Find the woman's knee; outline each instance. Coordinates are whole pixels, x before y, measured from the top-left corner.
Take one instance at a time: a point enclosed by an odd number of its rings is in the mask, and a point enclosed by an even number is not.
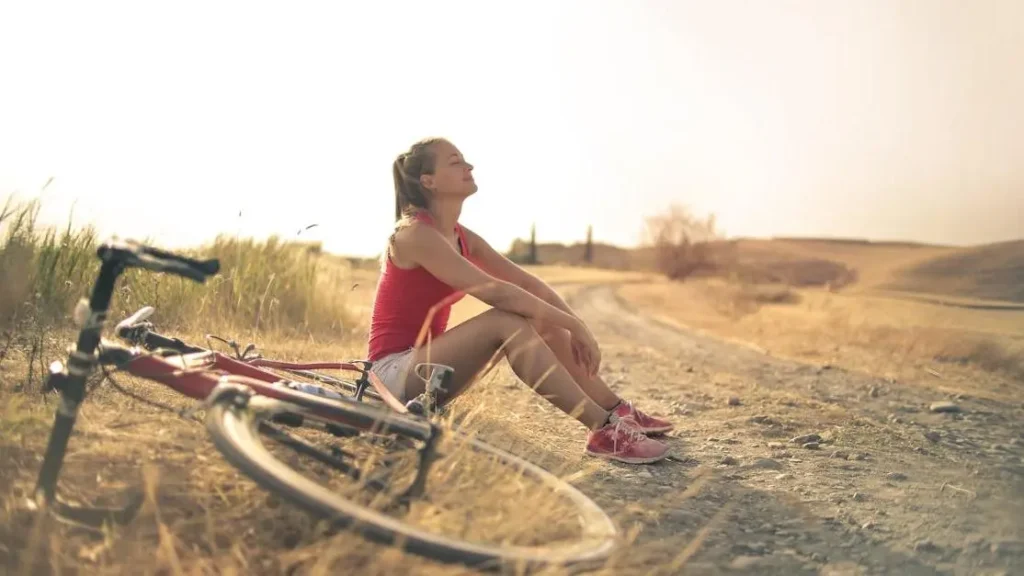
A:
[[[546,324],[535,324],[531,322],[531,324],[536,332],[545,342],[557,342],[570,336],[567,330],[559,326],[548,323]]]
[[[529,339],[539,337],[532,323],[522,316],[496,309],[492,309],[484,313],[491,331],[491,336],[495,338],[496,344],[500,345],[512,339]]]

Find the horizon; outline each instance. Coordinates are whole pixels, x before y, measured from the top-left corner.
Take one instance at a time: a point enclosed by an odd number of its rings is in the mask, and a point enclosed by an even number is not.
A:
[[[840,236],[791,236],[781,235],[771,236],[723,235],[712,240],[725,242],[740,241],[821,242],[866,244],[875,245],[905,245],[936,248],[967,249],[1005,244],[1024,243],[1024,235],[1003,240],[968,244],[940,243],[881,238],[864,238]],[[261,241],[274,237],[282,241],[320,245],[323,252],[340,257],[354,259],[378,259],[382,252],[371,254],[355,254],[336,251],[323,247],[323,240],[301,238],[298,234],[293,237],[272,234],[260,236],[241,236],[223,233],[192,244],[174,244],[172,248],[183,249],[198,249],[212,243],[219,237]],[[649,243],[639,242],[632,245],[625,245],[594,238],[593,242],[594,246],[603,246],[625,250],[633,250],[651,247]],[[571,239],[566,241],[546,240],[538,237],[537,246],[548,246],[571,247],[584,245],[586,239]],[[516,242],[527,243],[529,239],[529,234],[513,238],[507,246],[495,246],[501,253],[507,254]],[[44,223],[39,227],[44,230],[60,230],[67,227],[70,220],[62,224]],[[114,236],[139,241],[146,241],[147,237],[128,237],[115,234],[104,235],[98,230],[99,240]],[[74,227],[79,230],[84,226],[94,226],[88,222]],[[158,246],[168,246],[156,240],[153,245]],[[4,201],[13,199],[8,197]]]
[[[504,252],[536,223],[538,243],[573,244],[593,225],[595,242],[626,248],[639,246],[646,219],[681,203],[700,216],[714,214],[727,238],[827,238],[967,247],[1022,239],[1024,222],[1024,50],[1018,42],[1024,3],[1005,1],[974,3],[918,0],[901,3],[726,2],[710,5],[694,2],[524,2],[513,7],[467,2],[268,7],[182,3],[165,9],[136,5],[49,6],[45,1],[0,9],[0,50],[24,56],[0,61],[0,77],[8,88],[0,113],[0,198],[39,199],[44,225],[93,225],[103,236],[146,237],[170,248],[201,245],[219,235],[316,241],[331,253],[357,257],[378,256],[394,221],[390,162],[413,141],[432,134],[448,137],[474,165],[480,191],[466,202],[461,221]]]

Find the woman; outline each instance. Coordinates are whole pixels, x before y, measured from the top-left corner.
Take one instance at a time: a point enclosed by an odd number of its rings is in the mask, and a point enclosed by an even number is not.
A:
[[[673,425],[644,414],[612,392],[598,375],[602,353],[588,328],[549,286],[508,260],[458,221],[464,201],[478,190],[472,175],[473,168],[450,142],[437,138],[419,141],[393,162],[396,201],[396,229],[388,242],[372,312],[368,359],[374,363],[373,371],[402,403],[422,393],[426,383],[411,370],[417,363],[430,362],[451,366],[454,370],[450,387],[439,401],[446,402],[463,392],[494,359],[506,358],[516,375],[557,407],[590,429],[585,453],[629,463],[651,463],[665,458],[668,447],[646,435],[667,432]],[[450,306],[467,293],[493,308],[447,331]],[[416,346],[418,334],[429,316],[429,345]]]

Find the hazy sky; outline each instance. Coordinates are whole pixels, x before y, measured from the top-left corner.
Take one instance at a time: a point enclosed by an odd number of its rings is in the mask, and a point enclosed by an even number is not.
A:
[[[629,245],[639,240],[644,218],[677,201],[716,215],[729,236],[826,235],[966,244],[1024,237],[1024,3],[1019,0],[659,1],[280,2],[60,2],[13,0],[0,6],[0,196],[33,197],[51,175],[54,181],[43,193],[46,221],[65,223],[75,202],[75,223],[94,222],[104,233],[150,237],[173,247],[202,242],[222,233],[294,235],[300,228],[317,223],[307,234],[334,251],[371,256],[379,251],[393,221],[392,159],[414,140],[431,135],[448,136],[475,165],[480,192],[468,201],[461,220],[503,250],[535,220],[541,241],[574,241],[593,223],[596,239]]]

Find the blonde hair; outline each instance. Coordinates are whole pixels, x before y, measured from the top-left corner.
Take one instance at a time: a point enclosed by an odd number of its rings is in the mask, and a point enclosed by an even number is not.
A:
[[[414,143],[409,149],[398,156],[393,163],[393,173],[395,192],[395,220],[399,221],[418,209],[428,209],[429,193],[421,184],[420,177],[425,174],[433,174],[436,163],[436,157],[432,145],[446,141],[441,138],[427,138]]]

